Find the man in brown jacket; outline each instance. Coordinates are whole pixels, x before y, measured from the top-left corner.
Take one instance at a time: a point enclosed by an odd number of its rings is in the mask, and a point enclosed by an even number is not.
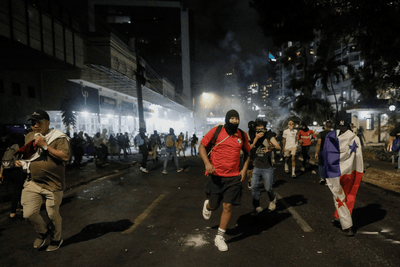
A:
[[[53,251],[58,249],[61,245],[63,241],[61,237],[62,223],[62,219],[59,213],[59,208],[61,204],[65,187],[65,163],[69,161],[70,157],[70,146],[68,136],[60,131],[53,129],[49,129],[50,121],[48,113],[42,110],[37,110],[27,118],[32,122],[32,132],[26,135],[25,140],[25,146],[19,150],[25,156],[21,160],[16,162],[17,166],[22,167],[27,174],[27,178],[24,184],[21,199],[21,203],[23,207],[23,216],[34,228],[38,235],[33,245],[34,248],[40,248],[44,246],[48,236],[51,236],[51,242],[45,251]],[[44,199],[46,208],[51,225],[47,225],[43,218],[39,212]],[[23,153],[29,150],[35,153]]]

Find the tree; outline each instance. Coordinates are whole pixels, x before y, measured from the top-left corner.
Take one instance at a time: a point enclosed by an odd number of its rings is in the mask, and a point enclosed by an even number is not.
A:
[[[324,121],[333,119],[334,112],[329,102],[323,99],[312,97],[310,98],[304,95],[299,95],[292,109],[295,113],[299,114],[301,118],[309,117],[310,120],[319,122],[320,124]]]
[[[60,108],[62,115],[62,119],[63,123],[65,126],[67,134],[68,135],[70,136],[70,126],[75,127],[76,122],[76,118],[74,113],[72,112],[77,109],[75,109],[75,103],[76,103],[75,99],[68,97],[67,96],[61,104],[61,108]]]
[[[396,34],[400,29],[400,1],[384,0],[377,1],[373,0],[286,0],[278,1],[268,0],[253,0],[249,3],[260,15],[260,25],[265,35],[271,38],[279,49],[287,47],[288,42],[292,42],[293,48],[287,50],[286,55],[282,56],[281,64],[291,64],[297,68],[301,67],[303,71],[303,79],[297,82],[293,80],[293,88],[299,89],[307,96],[313,89],[313,80],[319,76],[323,79],[324,90],[328,91],[334,77],[343,76],[343,66],[350,67],[346,62],[337,63],[334,52],[336,48],[335,44],[341,42],[347,45],[351,44],[357,51],[361,51],[361,57],[364,61],[362,66],[347,69],[353,78],[354,88],[367,97],[376,97],[379,90],[386,90],[400,87],[400,71],[399,67],[400,57],[400,37]],[[316,54],[317,62],[307,60],[307,43],[318,42],[318,50],[321,46],[325,51]],[[296,62],[293,57],[293,50],[297,56],[303,63]],[[349,51],[344,49],[342,53]]]

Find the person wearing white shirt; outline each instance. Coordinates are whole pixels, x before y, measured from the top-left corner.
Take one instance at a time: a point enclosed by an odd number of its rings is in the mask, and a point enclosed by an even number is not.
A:
[[[284,150],[285,166],[285,172],[289,174],[289,168],[288,161],[291,154],[292,157],[292,178],[296,178],[295,169],[295,160],[297,145],[297,136],[298,130],[294,129],[294,125],[293,121],[289,121],[288,124],[288,129],[284,130],[283,135],[283,142],[282,140]]]

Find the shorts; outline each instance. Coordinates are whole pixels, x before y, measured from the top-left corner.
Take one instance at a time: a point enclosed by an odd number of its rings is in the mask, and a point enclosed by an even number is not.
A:
[[[240,205],[241,203],[242,189],[241,176],[230,177],[226,177],[214,176],[211,175],[209,181],[207,185],[207,195],[209,200],[209,204],[212,209],[215,210],[219,207],[221,202],[225,203],[229,203],[233,205]]]
[[[296,155],[297,147],[295,146],[296,147],[292,147],[288,149],[285,149],[284,151],[284,157],[289,157],[291,155]]]

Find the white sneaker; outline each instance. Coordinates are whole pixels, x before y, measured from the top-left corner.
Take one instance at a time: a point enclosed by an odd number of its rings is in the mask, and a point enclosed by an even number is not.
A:
[[[164,174],[164,175],[168,173],[165,169],[162,173]]]
[[[251,190],[252,190],[251,182],[248,182],[248,189]]]
[[[289,173],[289,167],[287,163],[285,163],[285,172],[288,173]]]
[[[283,158],[280,158],[280,161],[283,161]]]
[[[276,206],[276,203],[277,199],[275,196],[275,199],[269,203],[269,210],[271,211],[275,210]]]
[[[226,251],[228,250],[228,246],[227,245],[225,242],[225,241],[224,237],[217,235],[215,238],[214,243],[215,241],[215,246],[217,246],[220,252],[221,251]]]
[[[210,211],[206,208],[208,203],[209,203],[209,202],[208,198],[207,200],[205,200],[203,207],[203,209],[202,213],[205,220],[209,220],[211,215],[212,211]]]
[[[180,168],[176,171],[179,173],[183,171],[183,168]]]
[[[145,173],[148,173],[149,172],[146,168],[140,167],[140,170]]]
[[[304,172],[305,172],[305,168],[303,167],[301,167],[301,171]]]

